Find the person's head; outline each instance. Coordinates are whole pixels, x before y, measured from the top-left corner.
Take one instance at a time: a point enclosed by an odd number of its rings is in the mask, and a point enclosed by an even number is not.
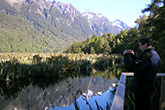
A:
[[[139,41],[139,48],[142,52],[147,49],[152,47],[152,39],[148,37],[142,37]]]

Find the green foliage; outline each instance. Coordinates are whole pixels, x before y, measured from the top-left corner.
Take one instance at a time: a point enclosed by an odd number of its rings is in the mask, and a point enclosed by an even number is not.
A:
[[[104,39],[102,39],[99,37],[97,37],[95,43],[94,42],[94,47],[96,51],[96,52],[101,53],[103,51],[104,47],[103,48],[104,43]]]
[[[149,10],[152,14],[152,7],[157,6],[158,6],[160,7],[157,7],[152,15],[150,15],[144,27],[144,29],[146,32],[146,34],[154,40],[154,44],[155,48],[158,52],[159,53],[162,60],[162,62],[160,72],[164,72],[165,70],[164,66],[162,65],[165,65],[165,52],[163,48],[164,48],[165,44],[164,42],[165,38],[165,14],[164,16],[165,10],[164,1],[162,0],[158,1],[153,1],[153,3],[152,3],[150,8],[149,9]],[[158,3],[162,3],[162,5],[159,6],[158,4]]]
[[[123,70],[118,70],[124,65],[121,65],[122,60],[120,56],[99,56],[95,55],[75,54],[45,54],[47,55],[41,54],[34,54],[34,53],[29,55],[25,53],[26,54],[20,54],[16,53],[18,54],[9,54],[0,55],[2,59],[1,58],[0,67],[0,80],[7,81],[15,80],[24,78],[29,77],[33,77],[48,78],[52,77],[61,78],[64,76],[68,76],[74,72],[79,73],[82,71],[87,71],[83,74],[88,74],[88,72],[93,70],[95,68],[102,70],[106,70],[108,68],[112,72],[116,74],[117,74]],[[110,78],[114,76],[109,76],[105,78]],[[9,59],[5,58],[9,56]],[[116,67],[113,71],[111,70]],[[109,74],[108,71],[107,74]]]
[[[110,80],[114,77],[118,78],[119,80],[120,78],[120,76],[123,71],[126,71],[125,67],[124,69],[123,56],[113,56],[113,55],[109,57],[104,57],[98,58],[96,62],[94,64],[94,68],[96,68],[97,72],[98,70],[97,74],[94,74],[94,76],[101,76],[106,79],[110,79]]]
[[[94,35],[95,37],[90,38],[92,39],[86,38],[88,39],[82,42],[78,42],[71,45],[65,52],[68,53],[82,53],[95,54],[95,53],[99,54],[101,53],[108,54],[110,53],[112,49],[111,49],[109,41],[108,43],[108,38],[111,36],[107,37],[99,37]],[[117,42],[117,40],[113,41],[116,42]]]
[[[56,42],[55,44],[55,41],[58,41],[59,38],[54,37],[50,32],[36,26],[37,27],[32,26],[31,24],[26,22],[24,19],[1,13],[0,14],[0,35],[0,52],[55,52],[62,49],[54,45],[61,45]],[[48,37],[49,36],[51,37]]]
[[[163,48],[165,47],[165,13],[164,15],[165,11],[164,1],[162,0],[154,0],[148,8],[147,8],[142,11],[150,11],[151,15],[147,17],[144,13],[144,15],[139,17],[136,21],[137,25],[137,27],[131,28],[128,30],[123,30],[115,35],[111,34],[113,33],[104,34],[100,37],[95,35],[90,39],[89,38],[81,43],[80,42],[80,46],[76,45],[82,51],[80,52],[91,54],[95,53],[98,54],[122,54],[122,52],[126,49],[130,49],[134,50],[138,55],[140,53],[138,45],[138,41],[142,36],[146,36],[152,38],[153,40],[153,44],[155,48],[155,50],[159,53],[162,60],[162,62],[159,73],[160,72],[164,72],[165,70],[164,66],[162,65],[165,65],[165,52]],[[74,53],[74,50],[71,49],[66,52],[70,53]],[[73,43],[72,47],[74,45]]]

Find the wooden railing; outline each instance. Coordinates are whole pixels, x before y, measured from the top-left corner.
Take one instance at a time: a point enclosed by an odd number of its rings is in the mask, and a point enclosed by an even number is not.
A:
[[[114,100],[110,109],[111,110],[124,110],[124,100],[125,96],[126,84],[126,79],[128,76],[132,76],[132,78],[134,74],[132,73],[122,73],[120,79],[120,81],[119,81],[117,89],[115,95]],[[157,77],[161,77],[162,78],[161,83],[161,93],[160,104],[160,108],[161,110],[165,110],[165,94],[162,93],[165,93],[165,73],[157,73]]]

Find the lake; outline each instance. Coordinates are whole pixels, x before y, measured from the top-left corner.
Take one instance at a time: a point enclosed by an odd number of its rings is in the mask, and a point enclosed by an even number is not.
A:
[[[40,78],[31,79],[29,78],[17,81],[13,81],[8,83],[0,84],[0,106],[1,110],[74,110],[76,106],[72,103],[76,101],[76,105],[78,106],[80,110],[90,110],[90,108],[95,109],[97,109],[97,105],[104,109],[105,110],[108,104],[110,107],[110,105],[113,100],[114,95],[110,90],[111,85],[112,87],[112,83],[116,82],[119,80],[115,77],[111,77],[110,79],[105,79],[100,76],[88,75],[84,76],[72,76],[61,79],[52,78],[50,79],[38,79]]]

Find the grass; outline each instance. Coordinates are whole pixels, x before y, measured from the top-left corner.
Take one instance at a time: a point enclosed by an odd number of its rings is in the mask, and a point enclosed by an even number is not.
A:
[[[80,74],[80,71],[90,71],[94,68],[101,69],[105,70],[105,69],[114,67],[118,68],[119,67],[120,62],[122,62],[122,57],[115,55],[105,55],[99,54],[101,55],[91,54],[75,54],[55,53],[0,53],[0,80],[3,81],[10,81],[28,77],[54,77],[59,78],[64,76],[69,75],[68,72],[71,74],[75,72]],[[118,63],[119,63],[119,64],[115,64]],[[112,70],[115,71],[117,70]]]

